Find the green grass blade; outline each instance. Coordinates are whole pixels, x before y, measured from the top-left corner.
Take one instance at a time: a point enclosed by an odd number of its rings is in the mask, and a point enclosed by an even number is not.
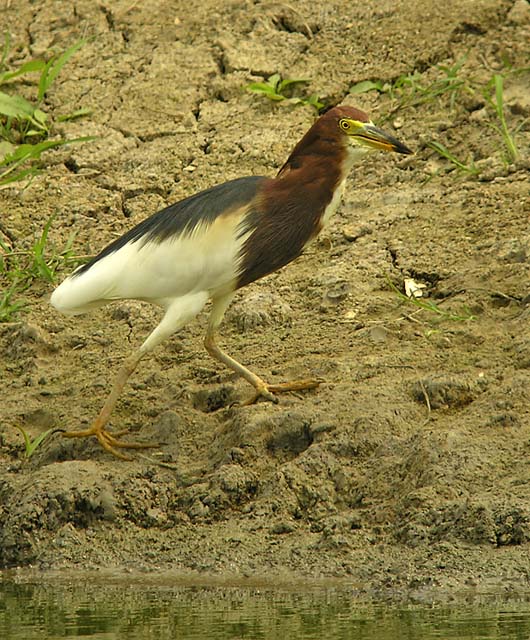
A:
[[[31,445],[31,442],[28,434],[25,429],[18,425],[14,425],[16,429],[20,431],[22,435],[24,440],[26,454]]]
[[[518,156],[518,151],[513,138],[509,131],[504,112],[504,99],[503,76],[499,74],[494,75],[495,99],[495,106],[501,125],[501,129],[504,141],[507,148],[510,161],[514,161]]]
[[[319,112],[325,107],[325,103],[321,102],[318,95],[314,94],[308,97],[294,95],[292,90],[295,85],[305,84],[311,81],[308,79],[295,78],[282,80],[280,74],[274,74],[269,76],[266,82],[255,82],[245,86],[246,89],[255,93],[260,94],[273,101],[284,101],[294,105],[298,104],[311,106]]]
[[[53,64],[53,57],[45,65],[41,73],[39,80],[37,101],[37,105],[41,103],[45,95],[51,84],[48,82],[48,78],[52,64]]]
[[[316,111],[320,113],[321,110],[325,107],[325,103],[320,101],[319,96],[316,94],[312,94],[306,101],[306,103],[312,106],[316,109]]]
[[[465,314],[456,314],[442,309],[432,301],[428,300],[424,300],[414,297],[409,297],[401,291],[396,286],[391,280],[389,276],[386,276],[386,280],[390,287],[397,295],[399,299],[419,309],[427,311],[447,320],[458,322],[465,322],[475,320],[475,317],[465,308]]]
[[[23,309],[28,306],[27,302],[19,300],[12,302],[12,297],[20,292],[19,284],[16,281],[11,284],[9,288],[0,295],[0,323],[5,322],[9,322]]]
[[[14,425],[16,429],[20,431],[24,439],[25,453],[26,458],[30,458],[38,447],[48,435],[57,429],[49,429],[44,432],[40,434],[32,441],[24,428],[18,425]]]
[[[31,158],[38,159],[43,152],[50,149],[70,144],[85,142],[94,140],[97,136],[83,136],[77,138],[69,139],[49,140],[45,140],[35,144],[25,144],[19,145],[13,153],[7,156],[0,162],[0,166],[5,166],[12,162],[19,161],[17,160]]]
[[[261,82],[255,82],[257,83],[250,83],[247,87],[250,91],[268,94],[276,94],[275,87],[267,83]]]
[[[356,95],[376,90],[374,91],[383,92],[383,84],[381,81],[375,82],[369,80],[365,80],[357,83],[349,88],[349,94]]]
[[[280,81],[277,88],[277,93],[281,93],[286,89],[291,86],[297,84],[306,84],[311,81],[307,79],[285,79]]]
[[[46,261],[45,253],[49,231],[56,216],[56,214],[52,214],[44,225],[40,238],[34,245],[32,250],[33,256],[33,262],[29,271],[37,277],[41,277],[52,284],[56,280],[53,273]]]
[[[20,76],[31,72],[42,71],[46,64],[43,60],[32,60],[27,62],[17,69],[17,70],[0,74],[0,85],[16,78]]]
[[[499,74],[494,74],[494,82],[496,101],[496,106],[497,112],[500,118],[504,117],[503,116],[503,77]]]
[[[23,97],[18,95],[12,96],[9,95],[0,91],[0,114],[8,117],[12,117],[20,119],[27,119],[33,117],[34,109],[33,105]]]
[[[32,178],[39,173],[39,170],[35,167],[26,168],[14,173],[15,167],[14,167],[0,174],[0,190],[15,182],[21,181],[28,177]]]
[[[94,136],[84,136],[78,138],[54,140],[47,140],[34,144],[23,144],[18,146],[14,152],[4,157],[0,162],[0,167],[6,168],[0,175],[0,188],[14,181],[19,180],[29,175],[34,176],[39,172],[36,168],[31,168],[25,169],[16,174],[12,173],[25,162],[40,160],[42,153],[48,150],[70,144],[92,141],[97,138]]]
[[[86,42],[85,40],[81,39],[70,47],[59,56],[50,60],[43,69],[39,83],[38,98],[38,104],[42,101],[46,93],[49,89],[64,66],[68,61]]]
[[[52,428],[45,431],[40,434],[31,442],[29,446],[26,447],[26,458],[30,458],[36,450],[48,435],[57,430]]]
[[[281,76],[280,75],[276,73],[268,77],[267,82],[268,85],[274,88],[276,91],[281,80]]]
[[[74,120],[88,115],[91,115],[92,111],[90,108],[81,108],[68,114],[61,115],[56,118],[57,122],[62,122]]]
[[[467,165],[462,162],[450,151],[446,147],[440,143],[435,141],[428,141],[427,146],[431,148],[435,151],[441,156],[448,160],[458,168],[461,170],[474,175],[478,174],[478,170],[473,163],[472,161],[470,165]]]

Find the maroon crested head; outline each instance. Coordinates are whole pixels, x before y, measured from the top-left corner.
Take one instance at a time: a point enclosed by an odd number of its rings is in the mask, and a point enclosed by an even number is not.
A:
[[[352,106],[344,105],[342,106],[337,106],[329,110],[320,117],[316,122],[329,122],[337,125],[341,119],[348,118],[359,122],[366,123],[370,123],[370,118],[367,113]]]
[[[291,170],[297,168],[304,162],[304,158],[313,157],[313,161],[317,158],[341,164],[346,157],[361,156],[369,150],[391,151],[403,154],[411,154],[411,150],[393,136],[374,126],[369,117],[364,111],[348,105],[333,107],[320,117],[316,121],[294,148],[286,162],[279,172],[277,177],[283,177]]]

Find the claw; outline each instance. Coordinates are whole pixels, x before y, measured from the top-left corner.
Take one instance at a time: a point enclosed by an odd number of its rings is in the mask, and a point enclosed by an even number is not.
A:
[[[251,397],[244,401],[240,403],[240,406],[248,406],[254,404],[261,398],[262,398],[275,404],[278,404],[279,400],[269,389],[268,385],[263,385],[262,387],[256,388],[256,392]]]
[[[125,442],[119,439],[101,427],[95,425],[91,428],[83,431],[66,431],[62,433],[63,437],[70,438],[77,438],[95,436],[103,448],[108,452],[120,459],[130,461],[134,459],[117,450],[117,448],[140,449],[157,447],[157,444]],[[123,430],[115,435],[120,436],[127,432],[127,430]]]
[[[323,380],[311,379],[307,379],[305,380],[301,380],[275,384],[268,384],[264,383],[257,386],[255,394],[245,401],[240,403],[240,406],[248,406],[255,403],[261,398],[262,398],[276,404],[280,401],[278,399],[274,393],[282,393],[286,392],[317,388]]]

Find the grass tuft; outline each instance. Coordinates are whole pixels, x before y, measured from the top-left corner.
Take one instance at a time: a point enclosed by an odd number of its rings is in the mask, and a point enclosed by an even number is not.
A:
[[[498,123],[494,122],[490,124],[500,135],[503,140],[506,149],[508,162],[513,162],[518,158],[519,154],[514,138],[509,129],[506,121],[504,105],[504,80],[503,76],[499,74],[495,74],[487,85],[484,94],[487,104],[492,107],[497,117]],[[494,98],[490,97],[493,91]]]
[[[267,78],[266,82],[255,82],[246,86],[246,89],[252,92],[263,96],[272,101],[279,102],[285,101],[286,103],[294,105],[309,105],[319,112],[326,106],[319,98],[316,94],[308,96],[302,96],[296,95],[296,89],[301,85],[306,84],[311,81],[304,79],[282,79],[280,74],[273,74]]]
[[[26,430],[22,427],[18,425],[14,425],[16,429],[20,431],[23,437],[24,441],[24,453],[26,458],[28,459],[34,454],[36,450],[45,439],[49,435],[54,432],[59,430],[53,428],[45,431],[40,434],[32,440]]]
[[[28,304],[25,300],[19,300],[13,301],[12,298],[20,293],[19,282],[15,280],[11,283],[7,289],[0,294],[0,323],[10,322],[19,315],[19,314]]]
[[[55,218],[55,213],[46,222],[39,236],[28,249],[15,249],[9,244],[0,238],[0,279],[8,283],[0,297],[0,322],[8,322],[13,320],[28,307],[28,302],[19,297],[36,282],[55,283],[58,269],[76,266],[81,260],[74,256],[72,248],[75,237],[75,233],[70,236],[64,248],[59,250],[47,240],[53,222]]]
[[[387,94],[391,100],[395,103],[388,112],[387,119],[400,110],[419,106],[442,97],[449,97],[449,104],[452,109],[460,93],[466,86],[466,82],[459,74],[465,62],[464,56],[451,66],[439,65],[435,67],[439,74],[433,81],[425,84],[422,74],[416,71],[411,74],[403,75],[391,82],[386,82],[379,80],[363,80],[350,87],[349,93],[356,95],[372,91],[376,91],[382,94]]]
[[[8,187],[14,182],[26,180],[26,188],[40,171],[38,164],[44,152],[68,144],[74,144],[94,140],[93,136],[86,136],[73,139],[59,138],[49,139],[54,133],[54,121],[44,109],[42,104],[48,91],[65,65],[80,48],[85,44],[85,40],[78,41],[61,54],[52,55],[48,61],[40,60],[31,60],[12,70],[6,69],[6,60],[9,52],[10,38],[6,35],[0,63],[0,87],[6,87],[6,91],[0,90],[0,189]],[[30,81],[35,72],[39,74],[36,99],[32,102],[21,95],[7,91],[15,81]],[[72,113],[57,116],[57,122],[65,121],[84,116],[91,112],[87,109],[81,108]]]
[[[450,65],[435,65],[436,76],[431,82],[424,82],[423,75],[418,72],[401,76],[390,82],[379,80],[363,80],[350,87],[349,92],[354,95],[375,91],[389,97],[390,103],[383,121],[391,118],[399,111],[442,100],[444,107],[453,111],[464,97],[471,97],[479,104],[489,107],[490,116],[485,125],[493,129],[502,139],[506,162],[511,163],[518,159],[520,154],[514,137],[524,121],[513,132],[508,126],[504,101],[504,87],[507,80],[518,74],[527,73],[529,68],[512,69],[506,68],[502,74],[496,73],[486,82],[477,80],[464,74],[465,56]],[[450,168],[455,168],[472,176],[478,176],[480,172],[473,159],[464,162],[458,158],[458,154],[440,142],[428,141],[426,145],[450,162]]]

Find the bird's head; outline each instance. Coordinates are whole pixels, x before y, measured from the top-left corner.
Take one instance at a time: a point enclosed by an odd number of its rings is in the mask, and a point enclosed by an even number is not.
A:
[[[365,112],[350,106],[339,106],[331,109],[321,116],[317,120],[295,147],[286,162],[278,173],[278,177],[285,177],[291,171],[303,163],[306,167],[309,159],[309,166],[316,166],[317,159],[321,167],[323,159],[328,172],[333,167],[340,166],[341,175],[345,175],[353,163],[361,160],[371,150],[393,151],[402,154],[412,154],[411,150],[396,138],[375,126]]]
[[[333,108],[322,117],[326,127],[335,128],[336,135],[348,144],[349,150],[356,156],[371,150],[380,150],[410,155],[412,151],[395,137],[380,129],[373,124],[366,113],[353,107],[343,106]]]

